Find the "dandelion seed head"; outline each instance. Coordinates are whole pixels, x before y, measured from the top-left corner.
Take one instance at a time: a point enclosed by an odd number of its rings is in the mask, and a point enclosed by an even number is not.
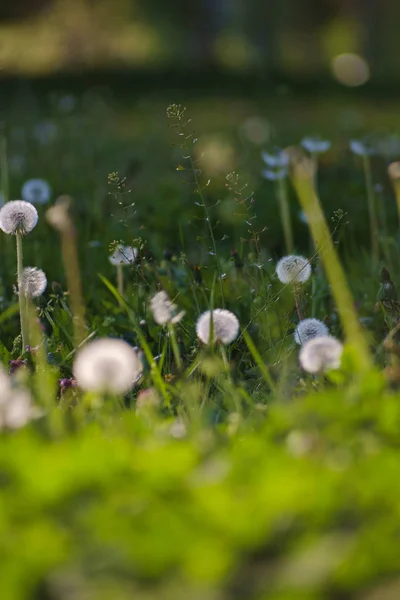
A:
[[[45,180],[41,179],[30,179],[24,183],[21,192],[23,200],[35,204],[46,204],[50,200],[52,191],[50,186]]]
[[[122,340],[109,338],[102,338],[88,343],[78,352],[74,362],[73,369],[74,378],[82,389],[89,391],[107,392],[111,393],[124,394],[134,387],[142,372],[143,367],[137,352],[129,344]]]
[[[230,343],[238,337],[239,329],[239,322],[236,316],[230,311],[223,309],[215,309],[212,311],[207,311],[200,315],[196,325],[196,332],[199,339],[205,344],[210,343],[210,336],[211,314],[212,316],[212,332],[214,341],[218,341],[225,345]]]
[[[32,404],[29,392],[14,386],[12,378],[5,372],[3,368],[0,368],[0,429],[18,429],[22,427],[39,414]]]
[[[276,273],[280,281],[285,284],[294,283],[298,284],[301,283],[305,283],[311,275],[311,266],[308,260],[301,256],[289,255],[282,258],[277,264],[276,269]]]
[[[2,206],[0,210],[0,227],[5,233],[13,235],[19,234],[24,235],[30,232],[37,225],[38,219],[38,214],[36,208],[31,203],[20,200],[14,200],[16,201],[11,201]]]
[[[133,264],[137,256],[138,251],[134,247],[118,245],[115,250],[109,257],[111,264],[115,266],[120,265],[124,265]]]
[[[340,367],[343,348],[342,343],[332,336],[327,335],[311,339],[304,344],[300,350],[299,359],[301,366],[304,370],[312,374],[316,374],[327,370],[336,369]]]
[[[37,297],[43,294],[46,288],[47,284],[47,279],[45,273],[41,269],[34,267],[26,267],[23,271],[20,284],[20,292],[25,296],[31,298]]]
[[[164,325],[168,323],[176,324],[181,320],[185,313],[185,311],[177,312],[177,305],[172,302],[171,301],[165,291],[160,291],[151,298],[150,303],[150,307],[154,320],[160,325]]]
[[[298,345],[302,345],[306,344],[310,340],[316,338],[327,336],[329,335],[329,331],[326,325],[322,321],[312,318],[308,318],[301,321],[297,326],[294,333],[294,337],[295,341]]]

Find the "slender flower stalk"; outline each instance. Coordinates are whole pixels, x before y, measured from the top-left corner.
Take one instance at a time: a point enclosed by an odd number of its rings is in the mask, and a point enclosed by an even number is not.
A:
[[[396,198],[397,207],[399,223],[400,226],[400,162],[394,162],[389,165],[388,169],[388,173],[392,183],[394,190]]]
[[[307,216],[312,236],[317,247],[328,278],[331,285],[332,291],[343,325],[347,338],[356,349],[358,357],[358,369],[363,373],[370,371],[373,365],[369,350],[368,344],[361,327],[358,316],[354,307],[354,302],[346,280],[344,272],[333,244],[328,226],[325,219],[313,181],[313,168],[309,158],[297,148],[288,148],[288,152],[291,160],[291,175],[293,184],[303,209]]]
[[[26,297],[22,290],[23,272],[24,271],[23,264],[22,236],[17,233],[16,236],[17,260],[17,270],[18,292],[19,304],[20,320],[21,330],[22,352],[24,352],[26,347],[29,343],[29,326],[26,303]]]
[[[373,267],[376,268],[379,258],[379,249],[378,226],[374,193],[372,177],[371,162],[370,155],[364,153],[363,158],[363,167],[366,187],[368,208],[370,227],[371,252],[372,254]]]
[[[79,267],[76,243],[76,232],[68,211],[71,201],[69,197],[61,196],[53,207],[48,210],[46,214],[49,222],[60,233],[62,253],[71,303],[71,310],[73,318],[74,340],[76,347],[86,338],[85,318],[85,314]]]
[[[290,213],[287,191],[286,178],[279,178],[276,182],[277,193],[280,209],[281,220],[283,229],[285,242],[285,246],[286,250],[289,254],[293,252],[294,245],[293,238],[293,234]]]

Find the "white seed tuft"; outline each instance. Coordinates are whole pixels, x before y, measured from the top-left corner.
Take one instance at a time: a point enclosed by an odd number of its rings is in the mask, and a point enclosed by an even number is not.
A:
[[[311,275],[311,266],[308,260],[301,256],[290,255],[282,258],[277,264],[276,269],[276,273],[280,281],[285,284],[293,283],[294,284],[305,283]]]
[[[176,324],[181,320],[185,313],[185,311],[177,312],[177,305],[172,303],[165,291],[160,291],[151,298],[150,303],[150,308],[154,319],[158,324],[163,325],[170,323]]]
[[[327,336],[329,335],[329,331],[326,325],[322,321],[312,318],[308,318],[301,321],[297,326],[294,333],[294,337],[295,341],[298,345],[302,345],[306,344],[310,340],[316,338]]]
[[[230,311],[223,309],[215,309],[212,311],[207,311],[200,315],[196,325],[196,332],[199,339],[205,344],[211,343],[210,342],[211,314],[212,316],[212,329],[213,341],[220,342],[225,345],[230,343],[238,337],[239,329],[239,322],[236,316]]]
[[[50,186],[45,180],[41,179],[30,179],[24,183],[21,192],[23,200],[35,204],[46,204],[50,200],[52,191]]]
[[[132,389],[142,372],[143,366],[136,350],[123,340],[108,338],[103,338],[87,343],[77,354],[73,367],[74,376],[79,386],[84,390],[110,393],[123,394]]]
[[[47,279],[45,273],[41,269],[34,267],[26,267],[23,271],[20,284],[20,293],[29,298],[33,298],[42,295],[46,288],[47,284]]]
[[[23,389],[14,386],[12,378],[8,376],[2,368],[0,368],[0,429],[19,429],[25,425],[34,418],[40,415],[39,411],[32,406],[31,398],[29,392]]]
[[[133,264],[136,258],[138,252],[136,248],[132,247],[119,245],[115,250],[112,255],[109,256],[109,260],[114,266],[123,265]]]
[[[322,336],[309,340],[306,344],[302,346],[299,356],[299,360],[302,368],[306,371],[312,374],[316,374],[327,370],[336,369],[340,367],[343,348],[342,343],[332,336]]]
[[[302,139],[301,144],[305,149],[311,153],[323,153],[329,150],[331,146],[331,142],[328,140],[324,140],[318,137],[306,137]]]
[[[0,227],[5,233],[13,235],[19,234],[24,235],[30,232],[37,225],[38,219],[38,214],[36,208],[31,203],[20,200],[14,200],[6,203],[0,210]]]

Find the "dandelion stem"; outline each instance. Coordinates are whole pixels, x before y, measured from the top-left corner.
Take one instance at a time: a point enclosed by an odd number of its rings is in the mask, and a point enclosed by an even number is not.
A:
[[[180,373],[182,370],[182,362],[179,350],[178,342],[177,342],[175,329],[173,324],[169,322],[168,325],[169,336],[176,365]]]
[[[277,179],[277,193],[280,209],[281,221],[283,229],[284,234],[285,244],[286,250],[288,254],[292,254],[294,245],[293,242],[293,237],[289,206],[287,193],[287,189],[285,179]]]
[[[319,198],[316,192],[313,181],[313,171],[311,161],[305,157],[303,153],[299,153],[297,148],[287,150],[291,160],[291,171],[293,184],[303,209],[307,216],[311,233],[315,244],[319,249],[320,257],[331,286],[333,295],[343,324],[347,339],[356,348],[358,357],[358,369],[363,373],[370,371],[373,365],[369,350],[368,344],[360,324],[342,266],[339,260],[331,238],[330,232],[320,204]],[[320,248],[323,242],[323,249]]]
[[[294,285],[293,287],[293,291],[295,302],[297,313],[300,321],[304,319],[304,318],[301,307],[299,295],[299,291],[298,286]]]
[[[22,287],[23,263],[22,236],[17,233],[16,236],[17,262],[17,271],[18,293],[19,302],[20,320],[21,329],[22,349],[22,353],[24,353],[26,345],[29,343],[28,334],[29,336],[28,328],[28,324],[26,308],[26,300],[23,291]]]
[[[372,177],[371,163],[370,156],[364,153],[363,158],[363,165],[366,188],[368,209],[370,225],[371,249],[373,265],[373,268],[376,268],[379,256],[379,248],[378,229],[376,211]]]
[[[118,264],[117,266],[116,264],[117,276],[117,288],[120,295],[123,296],[124,290],[124,281],[123,266],[122,264]]]

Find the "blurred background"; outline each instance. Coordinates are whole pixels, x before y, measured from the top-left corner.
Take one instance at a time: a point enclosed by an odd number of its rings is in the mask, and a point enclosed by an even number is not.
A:
[[[125,238],[127,227],[131,236],[151,237],[152,249],[161,253],[177,237],[177,220],[181,228],[180,238],[193,237],[193,228],[200,236],[204,223],[194,217],[193,185],[182,186],[182,174],[175,171],[183,156],[166,116],[166,107],[173,102],[186,105],[199,142],[193,147],[193,158],[200,159],[204,178],[212,178],[208,198],[219,202],[214,214],[220,239],[239,246],[247,231],[242,218],[236,214],[225,175],[236,170],[247,191],[253,194],[263,245],[273,252],[281,250],[282,239],[274,182],[264,180],[261,151],[298,143],[304,136],[317,135],[332,141],[331,150],[320,156],[320,191],[328,216],[339,208],[345,209],[355,241],[364,235],[364,183],[361,160],[349,151],[349,140],[372,133],[379,138],[380,156],[373,165],[376,190],[389,232],[395,207],[386,174],[388,161],[399,158],[398,101],[400,86],[400,57],[398,35],[400,4],[397,0],[103,0],[3,0],[0,5],[0,124],[7,143],[8,179],[2,183],[3,197],[18,198],[24,181],[32,177],[48,180],[55,198],[65,192],[74,196],[87,242]],[[125,180],[124,202],[135,205],[131,212],[122,210],[118,194],[111,197],[108,176],[113,171]],[[291,198],[297,248],[308,248],[307,226],[297,215],[297,201]]]
[[[370,70],[376,80],[398,79],[400,60],[397,25],[400,18],[400,4],[395,0],[185,0],[166,2],[162,0],[4,0],[0,7],[0,65],[4,76],[12,74],[38,76],[97,70],[150,70],[167,69],[172,71],[215,70],[239,74],[252,74],[261,78],[273,75],[309,78],[331,75],[355,86],[369,79]],[[352,53],[352,58],[342,59],[342,65],[339,56]]]

